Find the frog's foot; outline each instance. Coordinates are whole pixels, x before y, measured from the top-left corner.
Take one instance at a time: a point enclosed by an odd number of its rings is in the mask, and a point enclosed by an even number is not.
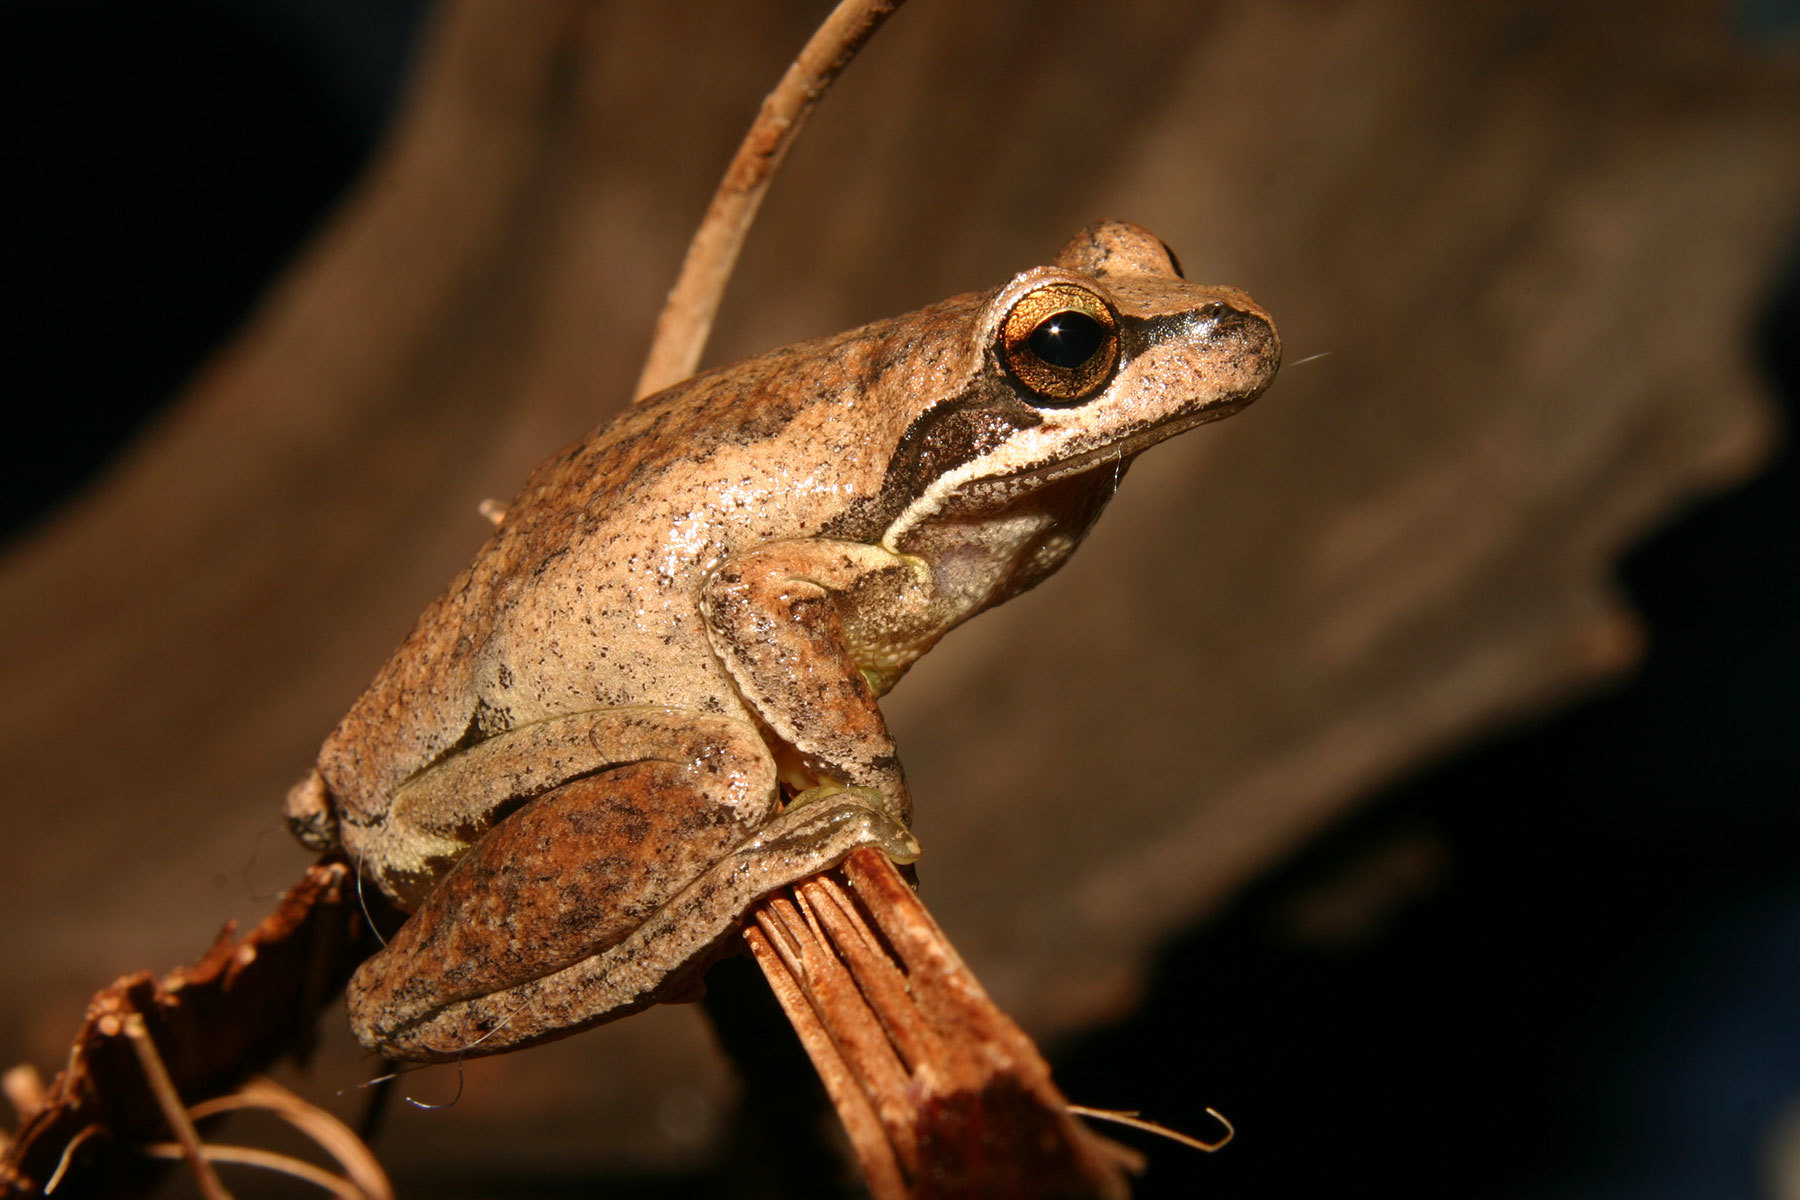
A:
[[[762,827],[753,839],[733,856],[755,857],[765,864],[803,862],[817,858],[816,847],[837,845],[848,830],[860,831],[866,837],[856,845],[874,845],[899,864],[915,862],[923,852],[913,832],[892,815],[879,790],[827,783],[811,788],[795,796],[781,814]],[[764,890],[769,891],[841,862],[847,851],[823,865],[810,868]]]
[[[782,812],[789,813],[805,807],[835,800],[841,803],[858,803],[882,813],[901,826],[908,824],[896,810],[896,806],[888,801],[878,788],[847,785],[835,781],[827,780],[798,793],[786,802]],[[888,849],[889,856],[902,863],[912,861],[918,857],[916,850],[911,858],[906,858]]]
[[[376,1005],[360,971],[350,990],[352,1026],[361,1042],[395,1058],[441,1060],[492,1053],[558,1037],[691,992],[702,971],[714,961],[749,909],[766,894],[836,865],[857,849],[874,846],[901,863],[916,860],[921,850],[911,831],[848,789],[829,798],[781,813],[706,870],[612,946],[561,969],[516,985],[448,1003],[423,1006],[409,1002],[410,981],[399,985],[396,1005]]]

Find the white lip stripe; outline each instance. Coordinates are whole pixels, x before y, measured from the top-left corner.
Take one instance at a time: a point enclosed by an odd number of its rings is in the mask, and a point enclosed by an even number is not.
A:
[[[971,461],[939,478],[896,518],[882,538],[882,546],[894,551],[907,534],[942,511],[949,501],[968,485],[1029,480],[1032,487],[1044,486],[1106,462],[1118,463],[1188,429],[1228,415],[1240,405],[1232,402],[1215,402],[1199,408],[1183,418],[1152,424],[1126,437],[1112,437],[1092,446],[1075,448],[1065,443],[1054,453],[1025,453],[1027,442],[1041,440],[1044,425],[1020,432],[1040,436],[1037,440],[1019,437],[1008,442],[999,453]],[[1055,426],[1051,431],[1059,432],[1067,426]]]

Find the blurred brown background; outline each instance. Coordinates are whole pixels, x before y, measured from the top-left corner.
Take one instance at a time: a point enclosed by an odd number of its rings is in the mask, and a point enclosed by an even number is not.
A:
[[[1147,455],[1080,556],[1050,584],[951,637],[886,704],[917,796],[925,898],[997,999],[1047,1042],[1076,1101],[1136,1109],[1205,1134],[1210,1103],[1245,1131],[1216,1159],[1156,1148],[1142,1194],[1796,1195],[1800,1035],[1800,869],[1795,868],[1795,504],[1768,374],[1794,362],[1793,245],[1800,223],[1800,16],[1783,3],[911,3],[854,64],[801,140],[752,237],[707,361],[721,362],[1001,281],[1101,215],[1140,221],[1174,246],[1192,277],[1247,287],[1281,322],[1289,367],[1254,410]],[[278,827],[280,795],[416,613],[484,538],[477,502],[508,495],[534,461],[622,406],[682,248],[738,136],[824,4],[182,3],[13,3],[0,12],[10,145],[5,351],[12,540],[0,570],[0,841],[0,1059],[55,1067],[89,992],[121,971],[193,958],[225,917],[257,918],[306,859]],[[473,1063],[455,1108],[395,1111],[380,1150],[405,1194],[748,1191],[727,1157],[736,1084],[697,1009],[664,1009],[528,1054]],[[300,1086],[326,1102],[372,1069],[329,1018],[330,1048]],[[1761,468],[1772,473],[1646,546],[1651,531]],[[452,1069],[407,1079],[422,1100],[452,1095]]]

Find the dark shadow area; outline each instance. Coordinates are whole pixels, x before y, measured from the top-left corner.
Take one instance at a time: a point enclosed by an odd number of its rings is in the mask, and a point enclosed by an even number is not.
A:
[[[1619,690],[1535,727],[1501,737],[1394,790],[1242,896],[1225,918],[1168,949],[1139,1013],[1061,1050],[1057,1079],[1081,1103],[1132,1108],[1210,1138],[1209,1103],[1238,1123],[1239,1141],[1214,1158],[1159,1148],[1141,1195],[1622,1196],[1641,1197],[1756,1196],[1765,1143],[1781,1110],[1800,1101],[1800,787],[1800,483],[1791,447],[1748,487],[1689,513],[1628,558],[1622,578],[1651,635],[1642,671]],[[1791,271],[1756,334],[1758,356],[1780,394],[1790,428],[1800,393],[1800,271]],[[1420,858],[1437,861],[1437,885],[1381,903],[1383,864]],[[1335,900],[1372,916],[1327,938],[1295,916]]]
[[[16,166],[0,193],[5,280],[0,353],[11,439],[0,540],[10,540],[90,482],[240,322],[361,166],[385,123],[418,17],[418,3],[211,3],[201,0],[139,6],[110,0],[20,0],[0,15],[0,138]]]

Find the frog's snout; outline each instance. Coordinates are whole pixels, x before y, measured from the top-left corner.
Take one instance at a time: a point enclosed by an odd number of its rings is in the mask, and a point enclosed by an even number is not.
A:
[[[1234,288],[1221,288],[1219,298],[1202,310],[1203,318],[1210,313],[1209,343],[1214,352],[1220,354],[1227,369],[1239,377],[1241,389],[1249,399],[1264,390],[1273,379],[1279,367],[1281,354],[1280,338],[1272,316],[1246,293]]]

